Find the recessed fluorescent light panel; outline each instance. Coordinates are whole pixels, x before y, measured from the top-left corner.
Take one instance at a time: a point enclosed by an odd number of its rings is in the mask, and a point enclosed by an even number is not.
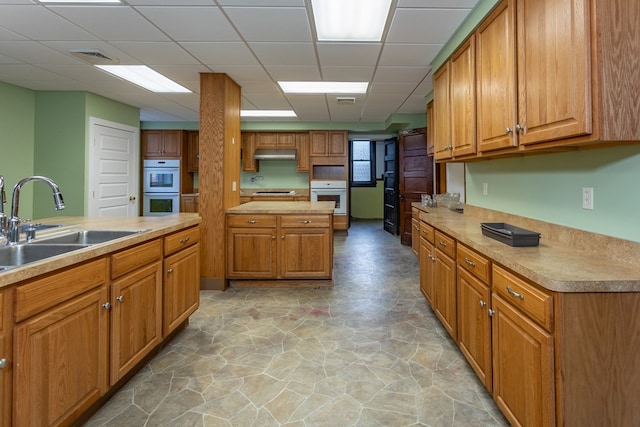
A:
[[[169,79],[146,66],[107,65],[96,65],[96,67],[148,90],[157,93],[190,93],[190,90]]]
[[[382,36],[389,12],[391,0],[311,0],[317,35],[319,41],[381,41]]]
[[[277,82],[285,93],[314,94],[362,94],[367,92],[368,82],[335,82],[313,81],[308,82],[300,81],[281,81]]]
[[[298,117],[293,110],[241,110],[241,117]]]

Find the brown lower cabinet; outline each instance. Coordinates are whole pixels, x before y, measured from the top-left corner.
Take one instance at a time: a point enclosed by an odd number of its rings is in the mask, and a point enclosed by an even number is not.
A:
[[[479,252],[454,239],[456,250],[453,265],[449,265],[449,256],[442,253],[452,244],[444,239],[445,249],[437,249],[442,236],[451,238],[436,228],[433,247],[426,234],[420,236],[420,290],[449,332],[451,321],[444,314],[448,309],[438,308],[438,301],[449,301],[450,283],[454,275],[457,293],[454,305],[457,335],[452,334],[462,353],[512,426],[636,426],[640,417],[640,408],[635,402],[640,392],[640,351],[640,293],[608,292],[562,293],[550,291],[516,274]],[[420,217],[421,229],[429,225],[426,214]],[[438,274],[439,263],[446,268]]]
[[[199,227],[195,226],[70,267],[23,282],[0,292],[0,360],[6,358],[6,368],[0,368],[0,405],[2,426],[52,426],[71,425],[98,402],[113,386],[134,369],[174,331],[199,305]],[[7,348],[7,335],[13,329],[13,348]],[[6,402],[13,392],[13,406]],[[163,265],[168,269],[163,277]]]
[[[299,214],[277,215],[251,214],[233,214],[227,216],[227,245],[228,249],[227,264],[227,277],[233,279],[332,279],[332,261],[333,235],[331,226],[332,215],[313,215]]]

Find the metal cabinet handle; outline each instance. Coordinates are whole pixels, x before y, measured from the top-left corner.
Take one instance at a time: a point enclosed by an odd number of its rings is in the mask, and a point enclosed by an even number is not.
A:
[[[509,127],[507,127],[505,131],[507,135],[508,134],[510,134],[514,131]]]
[[[0,369],[3,369],[7,367],[8,365],[8,360],[6,358],[2,358],[1,360],[0,358]]]
[[[481,300],[479,302],[479,306],[482,308],[486,306],[488,304],[485,301]]]
[[[473,267],[475,267],[475,263],[467,258],[465,256],[464,262],[465,260],[465,263]]]
[[[447,245],[446,243],[440,240],[439,243],[440,246],[446,247]]]
[[[108,302],[107,302],[102,305],[104,309],[109,310],[111,308],[111,304]]]
[[[418,231],[421,229],[417,226],[414,226],[415,230]]]
[[[271,236],[272,240],[275,240],[277,238],[275,237],[277,236],[273,235]]]
[[[306,224],[310,224],[311,222],[311,220],[302,220],[298,222],[301,222],[299,223]]]
[[[252,224],[256,224],[257,222],[257,220],[247,220],[247,223]]]
[[[121,303],[124,301],[124,297],[125,296],[121,295],[117,297],[116,300]]]
[[[281,238],[281,240],[284,240],[285,239],[285,235],[282,235]]]
[[[491,318],[495,313],[495,311],[491,309],[488,309],[488,314]]]
[[[181,238],[180,243],[184,243],[183,244],[188,242],[190,239],[190,237],[186,237],[182,239]]]
[[[524,130],[524,129],[521,125],[517,124],[516,124],[515,128],[517,132],[520,132]]]
[[[516,292],[513,289],[508,286],[507,287],[507,292],[511,295],[517,298],[524,300],[524,296],[523,295]]]
[[[169,268],[167,271],[167,273],[173,273],[173,268]]]

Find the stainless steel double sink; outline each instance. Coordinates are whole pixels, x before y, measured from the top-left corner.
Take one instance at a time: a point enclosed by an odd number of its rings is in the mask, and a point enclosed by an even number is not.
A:
[[[20,266],[91,246],[92,245],[103,243],[140,233],[145,232],[150,230],[74,230],[66,232],[62,232],[53,236],[46,236],[27,242],[22,242],[14,245],[0,246],[0,271]]]

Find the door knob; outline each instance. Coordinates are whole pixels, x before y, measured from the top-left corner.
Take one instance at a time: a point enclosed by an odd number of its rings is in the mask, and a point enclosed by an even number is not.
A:
[[[129,196],[129,200],[131,201],[135,201],[136,199],[136,197],[134,196]]]

